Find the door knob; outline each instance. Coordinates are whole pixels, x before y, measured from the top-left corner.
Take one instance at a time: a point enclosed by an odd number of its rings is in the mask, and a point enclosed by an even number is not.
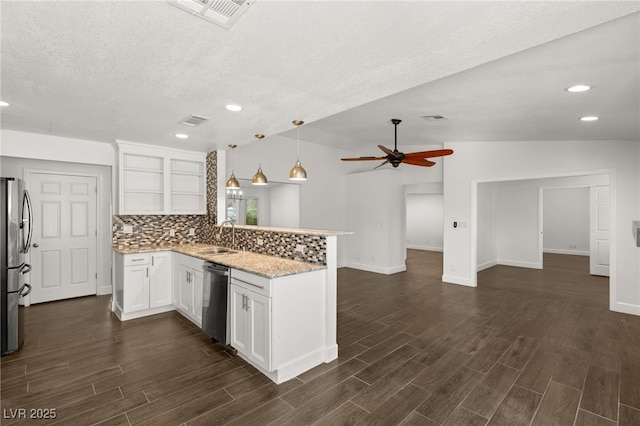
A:
[[[37,248],[40,246],[36,243],[34,243],[33,242],[32,247]]]

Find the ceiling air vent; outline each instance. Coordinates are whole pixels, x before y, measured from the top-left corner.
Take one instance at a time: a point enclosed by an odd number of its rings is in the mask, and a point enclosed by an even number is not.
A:
[[[195,127],[209,120],[208,118],[201,117],[193,115],[190,115],[183,119],[183,120],[179,121],[179,124]]]
[[[441,115],[426,115],[428,116],[423,116],[422,118],[428,121],[436,121],[447,120],[447,118]]]
[[[238,19],[241,15],[245,13],[250,6],[255,0],[247,1],[249,0],[172,0],[168,3],[190,13],[213,23],[226,29],[230,28]]]

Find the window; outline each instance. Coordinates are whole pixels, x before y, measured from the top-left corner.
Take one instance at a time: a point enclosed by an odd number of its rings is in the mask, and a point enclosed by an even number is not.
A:
[[[259,203],[258,202],[259,198],[246,198],[246,225],[253,225],[258,226],[259,211],[258,207]]]

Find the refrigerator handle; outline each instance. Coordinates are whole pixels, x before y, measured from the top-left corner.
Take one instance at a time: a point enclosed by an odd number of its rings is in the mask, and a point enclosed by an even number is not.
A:
[[[29,284],[24,283],[19,292],[20,297],[24,297],[31,293],[32,288],[33,287]],[[28,289],[26,293],[23,293],[23,291],[25,287]]]
[[[29,193],[26,189],[24,192],[24,196],[23,207],[25,200],[28,210],[28,219],[24,220],[23,218],[23,223],[28,223],[28,233],[27,240],[24,246],[24,253],[28,252],[30,247],[33,234],[33,211],[30,197]]]
[[[21,273],[23,274],[27,274],[28,273],[32,270],[32,266],[29,264],[25,263],[21,269]]]

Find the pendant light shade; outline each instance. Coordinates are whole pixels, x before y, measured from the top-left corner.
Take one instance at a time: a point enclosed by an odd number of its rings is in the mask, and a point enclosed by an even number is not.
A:
[[[267,177],[266,177],[262,171],[261,166],[260,164],[257,173],[253,176],[252,181],[252,185],[261,186],[267,185],[268,183]],[[256,134],[255,136],[258,140],[259,141],[265,137],[264,135],[260,134]]]
[[[289,174],[289,179],[295,181],[307,181],[307,175],[306,170],[302,167],[299,156],[299,128],[304,122],[300,120],[295,120],[292,122],[297,128],[297,160],[294,166],[291,170]]]
[[[226,184],[226,188],[229,189],[235,189],[240,188],[240,185],[238,181],[235,176],[232,167],[232,172],[230,177],[227,181]],[[231,144],[227,146],[232,150],[238,145],[236,145]],[[230,154],[231,156],[231,152],[230,150]]]
[[[226,188],[229,189],[235,189],[240,188],[240,185],[233,172],[232,170],[232,173],[230,177],[227,181],[226,184]]]

